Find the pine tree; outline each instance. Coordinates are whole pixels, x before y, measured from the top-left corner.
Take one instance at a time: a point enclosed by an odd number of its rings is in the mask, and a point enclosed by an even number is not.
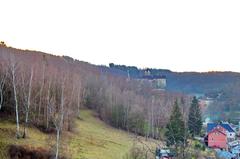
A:
[[[166,142],[167,146],[171,146],[174,145],[176,149],[179,146],[184,144],[186,135],[185,134],[185,126],[181,112],[177,102],[176,100],[174,106],[172,113],[170,117],[170,120],[166,127],[166,134],[165,132]]]
[[[198,99],[195,96],[192,101],[191,106],[189,111],[188,124],[188,128],[189,132],[193,137],[197,135],[200,135],[202,127],[202,121],[201,112]]]

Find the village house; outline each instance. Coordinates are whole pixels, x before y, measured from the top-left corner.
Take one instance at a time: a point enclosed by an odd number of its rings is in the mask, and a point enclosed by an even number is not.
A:
[[[223,123],[208,123],[207,126],[207,133],[208,133],[212,130],[218,126],[220,126],[226,130],[227,140],[227,141],[231,142],[229,141],[234,141],[236,137],[236,133],[229,123],[225,122],[221,122]]]
[[[217,149],[216,152],[217,157],[223,159],[238,159],[236,155],[235,155],[230,152],[222,150]]]
[[[240,140],[234,140],[236,141],[228,142],[228,148],[231,149],[235,147],[240,145]]]
[[[205,141],[208,146],[208,147],[215,148],[223,149],[227,150],[229,146],[228,143],[235,140],[236,136],[236,134],[235,132],[229,123],[218,123],[220,124],[214,123],[208,123],[207,126],[207,134],[205,138]]]
[[[210,128],[206,137],[206,142],[208,147],[212,148],[227,149],[227,134],[225,129],[219,125],[217,126],[210,130]]]
[[[228,143],[228,148],[229,152],[230,152],[240,158],[240,140],[236,140]]]

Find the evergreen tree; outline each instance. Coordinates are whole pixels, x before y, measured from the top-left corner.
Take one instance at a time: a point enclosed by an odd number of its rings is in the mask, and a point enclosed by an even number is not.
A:
[[[166,142],[167,146],[171,146],[174,145],[175,147],[176,148],[181,145],[183,145],[186,140],[185,139],[186,135],[185,134],[185,126],[181,112],[177,102],[176,100],[174,106],[172,113],[170,117],[170,120],[166,127],[166,134],[165,132]]]
[[[189,111],[188,124],[189,133],[193,136],[198,135],[200,135],[202,127],[202,122],[201,111],[199,106],[199,102],[197,98],[195,96],[192,101],[191,106]]]

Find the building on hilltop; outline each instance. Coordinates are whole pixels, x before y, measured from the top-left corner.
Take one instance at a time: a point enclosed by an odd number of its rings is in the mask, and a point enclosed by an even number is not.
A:
[[[143,83],[145,83],[150,82],[152,87],[155,89],[165,90],[165,89],[167,85],[167,80],[165,75],[152,75],[149,69],[147,69],[144,71],[144,75],[139,78],[138,80],[139,80]]]

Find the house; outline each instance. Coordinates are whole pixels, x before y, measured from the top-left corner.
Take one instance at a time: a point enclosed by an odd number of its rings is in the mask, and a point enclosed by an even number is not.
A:
[[[237,156],[227,151],[217,149],[216,152],[217,157],[225,159],[237,159]]]
[[[220,126],[226,130],[227,137],[228,141],[234,141],[236,137],[236,133],[235,132],[229,123],[225,122],[223,122],[218,124],[216,123],[208,123],[207,126],[207,133],[211,132],[212,130],[218,126]]]
[[[228,142],[228,148],[231,149],[237,146],[240,146],[240,140],[234,140],[236,141]]]
[[[240,158],[240,140],[236,140],[228,143],[228,148],[229,152],[230,152],[235,155],[239,158]]]
[[[209,131],[207,135],[206,140],[208,147],[215,148],[223,149],[227,149],[227,134],[225,129],[219,125],[217,125],[217,126],[210,130]]]
[[[172,152],[168,149],[163,149],[157,148],[156,151],[156,159],[173,159],[174,155],[173,153],[170,153]]]
[[[236,156],[236,157],[240,158],[240,145],[239,145],[235,147],[231,149],[230,148],[230,152]]]

